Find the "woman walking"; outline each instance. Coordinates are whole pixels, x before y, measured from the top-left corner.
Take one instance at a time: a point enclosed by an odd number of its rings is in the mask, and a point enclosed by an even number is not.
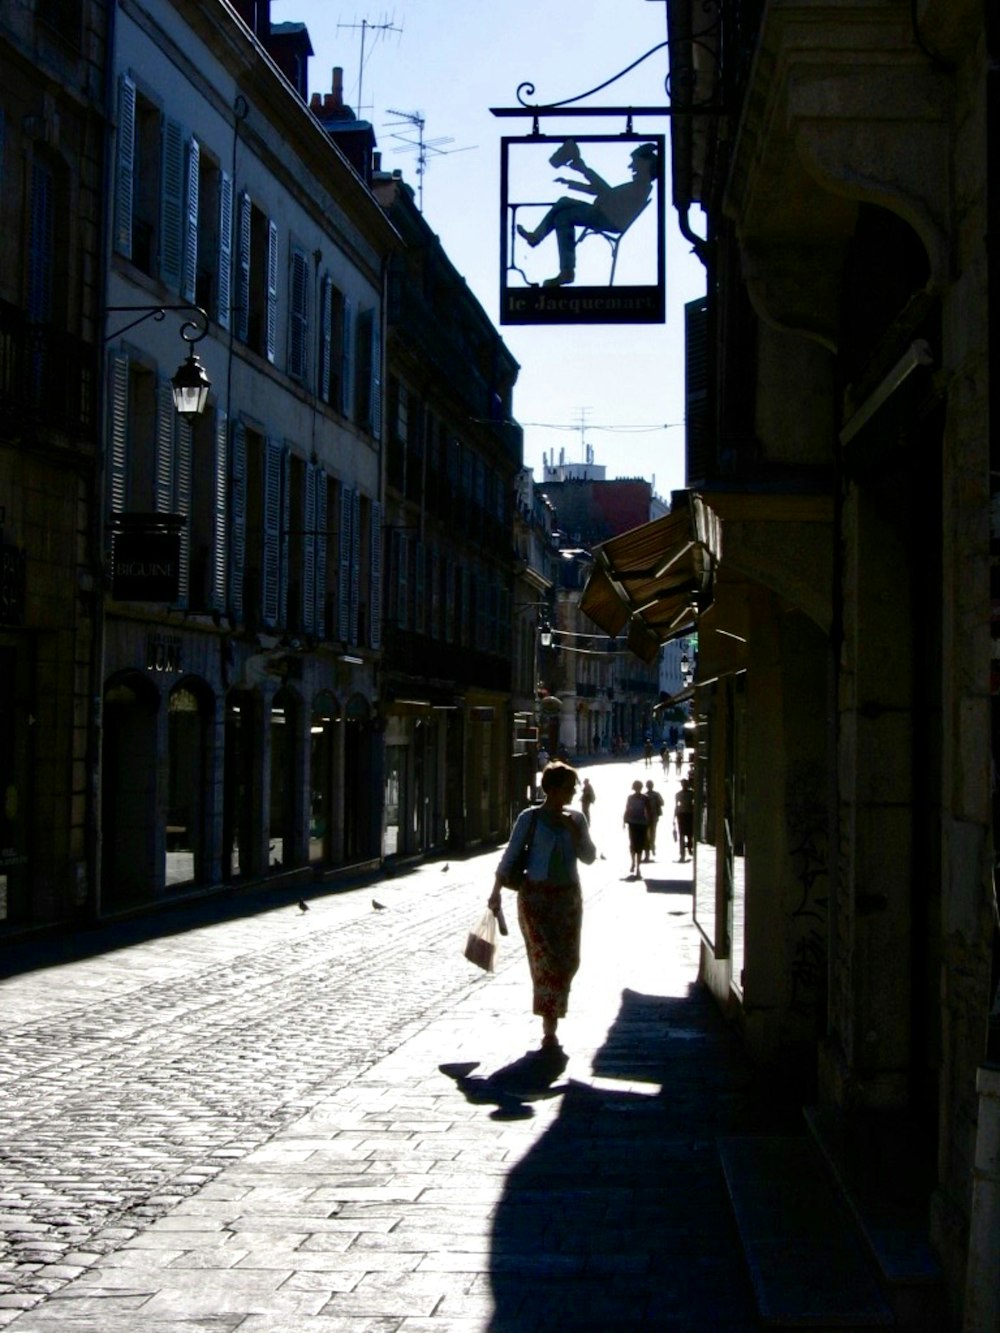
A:
[[[559,1019],[566,1014],[571,983],[579,967],[582,920],[582,902],[577,863],[591,864],[597,855],[583,814],[563,808],[573,799],[578,776],[574,767],[555,760],[547,765],[541,776],[544,804],[522,811],[515,822],[509,842],[499,863],[489,905],[495,910],[500,905],[502,881],[508,877],[524,848],[528,846],[526,877],[518,893],[518,919],[525,943],[533,987],[533,1013],[543,1019],[543,1049],[558,1051],[557,1029]]]
[[[647,845],[647,835],[650,815],[649,803],[643,790],[641,781],[635,780],[632,785],[632,790],[627,799],[623,817],[623,827],[627,828],[629,837],[630,859],[629,878],[641,878],[640,864]]]

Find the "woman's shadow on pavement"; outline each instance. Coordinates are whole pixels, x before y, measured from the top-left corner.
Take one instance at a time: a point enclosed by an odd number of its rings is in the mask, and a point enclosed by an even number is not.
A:
[[[561,1048],[530,1051],[510,1064],[485,1076],[474,1074],[480,1062],[441,1064],[439,1070],[455,1081],[456,1085],[470,1103],[478,1105],[494,1104],[496,1108],[490,1115],[493,1120],[518,1120],[533,1117],[532,1102],[562,1095],[566,1086],[558,1083],[568,1064],[568,1058]]]

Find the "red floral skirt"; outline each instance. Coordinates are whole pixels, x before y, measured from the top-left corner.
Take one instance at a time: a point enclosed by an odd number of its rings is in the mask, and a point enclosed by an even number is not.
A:
[[[545,882],[526,881],[518,894],[518,918],[525,944],[533,986],[533,1013],[538,1016],[558,1018],[566,1015],[571,983],[580,965],[580,944],[582,924],[582,896],[578,885],[558,885]]]

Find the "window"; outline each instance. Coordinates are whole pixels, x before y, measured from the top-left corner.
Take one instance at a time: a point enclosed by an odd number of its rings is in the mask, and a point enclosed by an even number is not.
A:
[[[321,284],[321,301],[319,355],[320,398],[343,415],[350,415],[350,402],[353,371],[353,348],[351,335],[352,313],[351,304],[334,284],[328,273]]]
[[[114,240],[116,251],[149,276],[157,278],[188,302],[196,300],[202,212],[200,199],[202,180],[200,144],[179,123],[164,116],[158,106],[126,74],[119,81]]]
[[[229,329],[232,293],[233,186],[231,177],[219,168],[219,164],[202,149],[198,152],[198,171],[196,204],[193,209],[189,199],[189,235],[188,250],[195,275],[192,299],[224,328]],[[190,228],[197,231],[192,245]]]
[[[308,262],[305,253],[298,249],[293,249],[291,259],[289,302],[289,324],[288,375],[302,383],[306,382],[308,375],[308,319],[309,275]]]
[[[273,363],[276,351],[277,303],[277,255],[278,247],[277,226],[254,203],[245,191],[240,197],[237,223],[239,243],[238,262],[237,334],[244,343]]]
[[[357,321],[357,352],[355,362],[356,380],[354,398],[354,420],[378,439],[381,434],[381,352],[379,328],[374,309],[360,311]]]

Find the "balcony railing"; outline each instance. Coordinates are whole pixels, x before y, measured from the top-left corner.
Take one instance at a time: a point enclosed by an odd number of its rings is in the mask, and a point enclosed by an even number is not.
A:
[[[511,663],[505,657],[440,642],[418,633],[401,630],[391,625],[385,625],[383,633],[383,662],[386,670],[429,681],[452,682],[457,687],[470,686],[509,693],[511,686]]]
[[[0,300],[0,419],[17,433],[42,426],[62,431],[76,439],[92,438],[96,422],[96,352],[92,346],[73,336],[47,325],[29,321],[24,311]]]

